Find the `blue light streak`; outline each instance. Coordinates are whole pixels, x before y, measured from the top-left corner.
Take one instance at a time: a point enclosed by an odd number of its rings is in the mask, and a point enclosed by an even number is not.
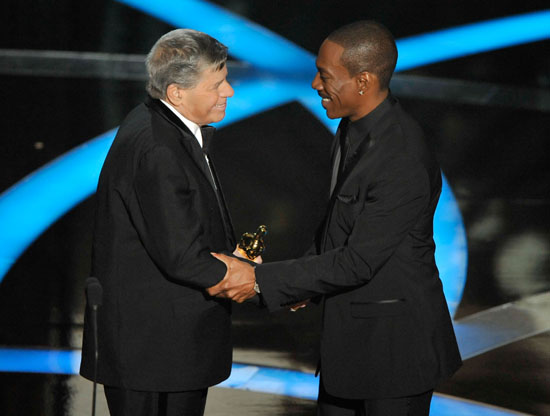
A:
[[[28,246],[45,230],[61,216],[96,191],[99,172],[115,134],[115,130],[111,130],[62,155],[26,177],[0,195],[0,282],[5,274]]]
[[[312,77],[314,73],[314,56],[300,47],[256,24],[218,6],[199,0],[189,0],[184,3],[177,0],[165,0],[152,2],[147,0],[116,0],[155,16],[177,27],[188,27],[208,33],[228,46],[232,55],[257,67],[288,74],[306,73]],[[550,38],[550,10],[543,10],[529,13],[490,20],[403,38],[397,41],[399,56],[396,72],[446,60]],[[196,16],[208,16],[208,19],[197,19]]]
[[[216,124],[216,128],[220,128],[236,122],[295,100],[298,95],[305,94],[312,94],[313,90],[310,88],[305,92],[303,83],[287,79],[273,79],[266,77],[256,77],[247,79],[235,79],[232,85],[235,91],[235,93],[228,103],[225,119]]]
[[[399,55],[396,71],[401,71],[433,63],[526,43],[550,39],[550,10],[535,12],[501,18],[423,34],[397,40]]]
[[[72,175],[62,173],[59,179],[45,172],[56,164],[52,162],[7,191],[0,195],[0,240],[0,280],[29,244],[60,216],[91,193],[89,189],[95,189],[95,185],[76,186],[81,170],[77,164],[72,169]],[[268,68],[281,62],[301,77],[309,72],[313,57],[282,38],[268,31],[216,6],[196,0],[186,2],[184,7],[171,1],[146,2],[135,0],[123,2],[143,9],[180,26],[190,25],[213,34],[237,51],[236,55],[263,68]],[[475,24],[400,40],[400,69],[413,67],[447,57],[455,57],[462,53],[473,53],[491,47],[503,47],[507,45],[536,40],[547,37],[550,20],[550,11],[537,12]],[[243,81],[241,89],[228,110],[228,115],[220,127],[280,104],[296,99],[313,112],[333,132],[338,121],[328,119],[318,102],[318,96],[298,81],[294,82],[272,75]],[[276,50],[292,51],[284,61],[281,54],[275,62],[257,63],[257,50],[270,52]],[[223,24],[214,24],[211,18],[200,22],[194,17],[211,13],[218,19],[227,16]],[[517,34],[517,39],[511,39],[507,36],[491,36],[484,34],[483,29],[493,31]],[[433,50],[441,33],[439,53],[427,58],[423,52]],[[97,162],[93,182],[97,183],[97,177],[101,164],[102,156],[91,156]],[[256,44],[240,48],[241,37]],[[90,163],[84,175],[83,183],[94,169]],[[31,197],[26,203],[18,203],[25,194]],[[73,179],[73,186],[62,186],[62,182]],[[464,50],[464,44],[483,45]],[[106,155],[108,146],[98,152]],[[466,42],[473,37],[477,42]],[[150,8],[159,8],[154,13]],[[63,156],[56,160],[61,163]],[[483,41],[487,37],[491,42]],[[53,193],[48,187],[53,186]]]
[[[61,215],[93,192],[102,161],[112,139],[112,133],[106,133],[108,140],[95,139],[105,146],[92,156],[85,145],[51,163],[23,180],[0,196],[0,259],[0,280],[28,245]],[[313,57],[279,36],[268,31],[214,5],[196,0],[186,2],[185,7],[173,1],[148,2],[135,0],[123,0],[128,4],[140,8],[180,26],[190,25],[213,34],[236,50],[236,55],[262,68],[269,68],[282,62],[302,77],[311,71]],[[465,53],[464,47],[452,49],[452,45],[483,44],[483,48],[506,46],[505,42],[517,43],[535,40],[548,35],[549,11],[538,12],[475,24],[400,40],[400,69],[407,68],[447,57],[455,49]],[[237,94],[228,110],[228,116],[219,126],[222,126],[295,99],[301,102],[334,132],[338,121],[328,119],[318,102],[318,97],[299,80],[293,81],[272,75],[242,81],[242,85],[236,88]],[[422,52],[432,50],[439,33],[442,38],[439,58],[426,58]],[[492,31],[519,34],[516,40],[501,36],[480,36],[488,29]],[[270,51],[266,61],[257,62],[257,50]],[[201,21],[195,16],[211,15],[216,18]],[[275,50],[290,51],[290,55],[275,55]],[[254,48],[249,44],[241,48],[241,41],[253,42]],[[492,43],[479,41],[486,38],[493,39]],[[68,162],[81,158],[73,166]],[[430,47],[422,46],[423,41],[429,43]],[[477,42],[466,42],[473,37]],[[411,56],[419,57],[411,62]]]
[[[73,375],[78,374],[81,358],[81,350],[61,350],[39,349],[30,349],[0,348],[0,372],[12,372],[33,373]]]
[[[455,198],[445,176],[443,176],[443,184],[441,193],[434,217],[434,240],[436,244],[436,250],[435,257],[451,317],[453,317],[461,300],[466,281],[467,269],[467,245],[466,232],[463,224],[462,217]]]
[[[231,55],[258,68],[263,68],[273,72],[278,72],[290,76],[304,72],[311,73],[314,69],[314,58],[311,54],[284,38],[259,25],[220,7],[205,1],[195,0],[187,0],[183,2],[179,0],[164,0],[160,1],[140,0],[120,0],[118,1],[158,18],[177,27],[186,27],[205,32],[224,43],[229,49]]]
[[[266,71],[265,75],[235,80],[235,96],[230,103],[226,118],[217,126],[221,127],[293,100],[299,101],[322,121],[331,131],[335,131],[339,120],[328,120],[319,102],[319,96],[308,86],[315,70],[313,56],[285,39],[247,20],[208,3],[196,0],[188,0],[184,3],[173,0],[146,1],[124,0],[122,2],[147,12],[179,27],[190,27],[209,33],[229,46],[232,55]],[[45,229],[66,212],[95,191],[100,168],[116,132],[110,131],[63,155],[22,180],[0,195],[0,281],[19,256]],[[399,54],[398,71],[461,56],[548,38],[550,23],[550,10],[478,23],[398,40]],[[446,180],[434,222],[437,247],[436,257],[444,283],[445,292],[452,314],[460,299],[466,275],[466,245],[465,232],[455,199]],[[259,391],[277,386],[277,393],[309,398],[316,398],[316,381],[309,375],[285,370],[246,366],[234,364],[234,375],[223,385]],[[60,374],[76,374],[80,360],[80,351],[22,351],[0,348],[0,371],[53,372]],[[458,413],[455,401],[447,402],[442,397],[435,397],[433,403],[437,415],[500,415],[508,413],[482,413],[476,407],[468,413]],[[287,388],[284,380],[293,379],[300,388]],[[271,378],[277,372],[283,381],[275,381]],[[305,383],[308,378],[314,380],[312,385]],[[246,379],[245,375],[253,373],[254,377]],[[209,16],[203,20],[197,16]]]
[[[21,181],[0,196],[0,229],[5,230],[0,236],[0,282],[16,260],[30,244],[56,220],[70,209],[95,192],[101,167],[116,132],[112,130],[68,152]],[[228,106],[226,118],[216,126],[222,127],[298,98],[308,108],[322,119],[331,131],[335,132],[338,124],[338,120],[330,120],[325,115],[318,96],[308,85],[296,80],[284,80],[276,82],[269,78],[252,78],[243,80],[238,80],[234,83],[235,95]],[[461,298],[466,276],[466,243],[465,232],[456,202],[446,180],[434,220],[435,238],[437,246],[436,257],[451,315],[454,315]]]
[[[312,374],[294,370],[268,367],[256,365],[233,363],[231,375],[228,379],[221,383],[217,387],[238,389],[248,391],[282,395],[315,401],[317,397],[319,379]],[[0,372],[12,372],[77,375],[79,370],[81,350],[53,350],[0,348]],[[513,412],[483,404],[452,397],[435,394],[432,401],[430,415],[435,416],[501,416],[517,414]]]

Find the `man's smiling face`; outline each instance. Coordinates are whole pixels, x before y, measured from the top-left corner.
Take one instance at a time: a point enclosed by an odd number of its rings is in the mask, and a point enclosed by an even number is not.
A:
[[[353,121],[360,118],[361,106],[361,95],[359,95],[359,85],[356,76],[350,75],[348,71],[342,64],[340,59],[344,50],[343,47],[329,40],[325,40],[320,48],[316,63],[318,71],[312,83],[312,86],[322,98],[322,105],[325,109],[328,117],[332,119],[348,117]]]

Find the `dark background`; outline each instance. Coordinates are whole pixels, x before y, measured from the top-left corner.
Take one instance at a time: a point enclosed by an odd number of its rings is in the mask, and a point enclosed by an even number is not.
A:
[[[459,202],[467,232],[469,253],[468,280],[457,317],[550,290],[550,167],[550,117],[546,111],[439,102],[408,97],[400,101],[420,123],[435,146],[442,168]],[[301,105],[293,102],[218,130],[214,156],[238,234],[255,229],[261,222],[270,226],[265,261],[299,256],[308,246],[324,212],[328,182],[328,150],[332,134]],[[2,75],[0,81],[2,112],[2,150],[0,154],[0,193],[53,158],[118,125],[126,114],[145,97],[144,82]],[[56,222],[26,251],[0,284],[0,345],[63,348],[80,348],[79,339],[73,334],[82,324],[84,280],[89,274],[93,196]],[[498,2],[462,1],[451,2],[394,0],[382,2],[328,1],[269,1],[236,0],[215,2],[273,31],[314,53],[328,33],[347,22],[370,17],[385,23],[398,39],[419,33],[548,7],[548,1]],[[157,38],[174,27],[113,1],[76,2],[67,0],[55,1],[5,0],[0,7],[0,49],[32,49],[146,54]],[[545,333],[470,359],[453,379],[439,388],[444,392],[535,414],[550,414],[550,335]],[[411,74],[550,90],[550,44],[547,40],[439,63],[405,72]],[[236,347],[290,351],[298,365],[312,366],[315,362],[318,311],[313,308],[297,317],[286,314],[270,315],[242,306],[235,308]],[[1,373],[0,414],[63,414],[69,393],[64,383],[67,377]]]

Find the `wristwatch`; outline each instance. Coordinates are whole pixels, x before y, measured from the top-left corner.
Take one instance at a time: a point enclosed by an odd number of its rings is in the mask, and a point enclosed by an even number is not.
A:
[[[256,280],[254,283],[254,285],[253,290],[258,294],[260,294],[261,293],[260,288]]]

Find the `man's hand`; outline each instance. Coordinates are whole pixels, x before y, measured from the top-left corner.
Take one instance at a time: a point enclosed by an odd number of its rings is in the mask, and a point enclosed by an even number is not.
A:
[[[227,272],[223,280],[216,285],[206,289],[209,295],[224,298],[229,298],[238,303],[241,303],[257,294],[254,290],[255,278],[254,267],[247,263],[225,255],[211,252],[212,256],[226,264],[227,268]]]

